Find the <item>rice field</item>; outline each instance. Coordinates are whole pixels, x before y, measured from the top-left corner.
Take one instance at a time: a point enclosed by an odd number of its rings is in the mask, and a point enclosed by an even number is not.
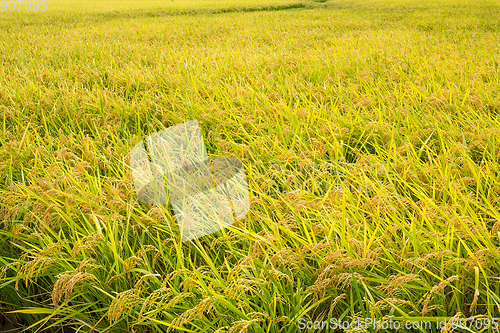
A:
[[[421,328],[410,332],[495,332],[499,329],[477,326],[478,319],[500,318],[500,1],[460,0],[333,0],[316,2],[309,0],[121,0],[46,0],[47,11],[0,11],[0,330],[16,332],[324,332],[317,327],[300,323],[366,319],[438,322],[442,318],[467,320],[467,328]],[[250,191],[251,207],[246,217],[230,227],[189,242],[182,242],[172,207],[138,202],[129,165],[133,145],[159,130],[197,118],[210,156],[229,156],[243,161]],[[395,332],[389,329],[370,327],[357,332]]]

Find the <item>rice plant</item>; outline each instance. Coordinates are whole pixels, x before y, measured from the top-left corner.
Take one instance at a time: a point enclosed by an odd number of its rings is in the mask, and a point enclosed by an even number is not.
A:
[[[194,0],[102,1],[48,0],[46,12],[6,11],[0,14],[0,330],[106,332],[299,332],[299,321],[378,319],[422,320],[500,318],[500,73],[500,1],[332,0],[325,2],[303,0]],[[193,241],[183,242],[171,206],[140,203],[136,196],[130,166],[130,149],[150,134],[194,118],[199,121],[210,157],[227,156],[242,160],[250,190],[251,209],[245,218],[232,226]],[[482,331],[475,326],[460,331]],[[387,332],[369,327],[365,332]],[[436,327],[419,332],[440,332]],[[455,330],[447,325],[442,332]]]

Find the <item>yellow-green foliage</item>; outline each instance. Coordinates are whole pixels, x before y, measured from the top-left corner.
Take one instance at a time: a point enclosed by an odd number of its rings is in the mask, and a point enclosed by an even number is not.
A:
[[[424,318],[485,316],[500,317],[500,120],[500,1],[334,0],[325,2],[269,0],[76,1],[47,0],[47,12],[0,12],[0,312],[14,311],[20,325],[30,329],[69,326],[86,331],[145,331],[296,332],[299,317],[311,319],[376,317]],[[236,225],[192,242],[182,243],[170,207],[152,207],[137,203],[129,166],[129,152],[136,143],[153,132],[190,119],[199,119],[210,155],[238,157],[244,163],[251,192],[251,211]]]

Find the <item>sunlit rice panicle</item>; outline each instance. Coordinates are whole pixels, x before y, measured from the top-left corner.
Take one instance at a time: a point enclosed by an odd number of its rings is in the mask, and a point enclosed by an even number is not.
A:
[[[141,318],[145,311],[156,308],[159,306],[163,306],[167,298],[171,296],[173,292],[170,288],[161,288],[154,291],[145,299],[143,303],[140,311],[138,317]],[[156,318],[156,313],[155,316]]]
[[[170,309],[174,307],[178,304],[180,303],[184,300],[190,298],[194,298],[196,295],[194,293],[188,292],[182,292],[169,299],[168,302],[164,303],[166,304],[161,306],[167,310]]]
[[[429,292],[423,304],[422,312],[422,316],[428,313],[432,309],[428,306],[431,300],[433,295],[438,293],[445,289],[446,287],[450,285],[450,283],[459,279],[461,278],[458,276],[452,276],[432,287],[432,288]]]
[[[123,263],[124,271],[129,271],[136,267],[136,266],[144,263],[144,260],[139,257],[135,256],[128,257],[130,258],[125,259]]]
[[[262,288],[263,288],[266,283],[266,281],[262,279],[256,279],[241,278],[235,279],[229,281],[228,285],[224,291],[224,295],[230,300],[236,300],[243,296],[244,293],[251,292],[258,292]]]
[[[70,255],[75,256],[82,254],[87,253],[94,255],[94,256],[99,254],[99,245],[101,245],[104,240],[103,234],[95,233],[90,235],[82,237],[73,247]]]
[[[330,306],[329,313],[328,311],[328,316],[329,318],[333,318],[333,312],[336,308],[338,304],[339,303],[348,296],[346,295],[348,294],[343,293],[334,298]]]
[[[22,235],[26,234],[23,232],[27,231],[29,233],[33,230],[29,227],[23,224],[18,223],[17,225],[16,223],[12,229],[12,233],[16,235]]]
[[[252,325],[256,324],[258,327],[258,323],[263,320],[260,318],[254,318],[256,319],[245,320],[241,320],[234,322],[232,326],[229,328],[228,332],[230,333],[234,333],[239,332],[244,333],[248,332],[248,328]]]
[[[455,331],[456,325],[456,324],[458,321],[463,315],[463,313],[459,312],[458,312],[448,320],[445,326],[440,332],[441,333],[450,333]]]
[[[479,299],[480,293],[478,289],[476,289],[474,293],[474,297],[469,309],[469,313],[474,314],[475,314],[477,306],[478,301]]]
[[[206,297],[197,304],[197,305],[181,314],[181,315],[172,322],[173,325],[180,327],[187,323],[188,323],[194,319],[199,319],[205,312],[209,312],[213,311],[213,302],[210,297]],[[171,325],[166,331],[170,331],[174,328]]]
[[[382,311],[393,308],[395,306],[393,305],[402,306],[406,306],[414,310],[416,310],[416,305],[414,304],[410,301],[401,299],[393,298],[386,298],[384,299],[379,301],[374,304],[374,306],[377,310]]]
[[[133,290],[127,290],[120,293],[115,297],[111,303],[107,312],[107,316],[109,320],[113,323],[124,317],[128,316],[134,309],[137,306],[143,303],[142,299],[136,295],[136,291],[132,289]]]
[[[385,293],[385,294],[389,296],[394,296],[400,294],[404,292],[404,285],[414,281],[419,281],[420,279],[417,274],[407,274],[403,275],[399,274],[400,275],[394,275],[389,277],[390,283],[386,285],[382,285],[375,288]]]
[[[96,280],[96,278],[93,274],[86,272],[81,272],[77,270],[69,273],[60,274],[56,276],[57,280],[53,288],[52,293],[52,300],[54,307],[57,307],[64,296],[65,301],[69,299],[74,289],[76,284],[80,283],[81,284],[88,282],[92,280]]]
[[[17,271],[15,287],[17,291],[19,288],[19,284],[20,280],[24,279],[24,282],[27,284],[29,280],[33,279],[33,282],[36,282],[39,274],[46,270],[53,264],[57,262],[58,260],[54,258],[43,256],[36,256],[27,262],[23,264],[18,264],[18,269]]]

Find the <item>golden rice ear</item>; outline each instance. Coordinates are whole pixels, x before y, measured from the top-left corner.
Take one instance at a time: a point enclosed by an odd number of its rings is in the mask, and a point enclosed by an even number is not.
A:
[[[431,300],[433,295],[438,293],[445,289],[446,287],[450,285],[450,283],[459,279],[460,279],[460,277],[456,275],[455,275],[448,278],[436,285],[434,285],[428,295],[424,301],[422,311],[422,315],[424,315],[436,308],[435,306],[429,306],[429,304]]]
[[[75,288],[75,285],[79,283],[84,283],[93,280],[98,280],[93,274],[86,272],[82,272],[77,269],[77,270],[69,273],[65,273],[57,275],[57,279],[51,294],[54,307],[58,307],[60,302],[64,296],[65,301],[69,299]]]
[[[136,307],[143,303],[142,299],[136,295],[136,289],[130,289],[132,290],[127,290],[120,293],[115,297],[111,303],[107,313],[108,320],[112,323],[114,323],[124,316],[128,316],[134,309]]]
[[[176,326],[181,327],[185,324],[190,322],[195,319],[199,319],[206,312],[212,312],[215,310],[213,301],[211,297],[206,297],[199,302],[196,306],[192,308],[187,310],[183,313],[177,318],[172,321],[172,325],[166,331],[169,332]]]
[[[79,266],[74,270],[63,273],[56,276],[57,279],[55,283],[51,294],[54,307],[58,307],[61,300],[64,298],[64,302],[68,300],[72,294],[74,290],[76,285],[91,281],[97,281],[96,276],[91,272],[101,266],[93,259],[88,259],[80,262]]]
[[[477,305],[479,299],[480,293],[478,289],[475,290],[475,291],[473,300],[469,309],[469,311],[471,314],[475,314]]]
[[[138,316],[139,320],[143,316],[144,312],[150,309],[155,308],[161,307],[167,309],[167,308],[164,304],[166,303],[166,299],[172,295],[173,291],[169,288],[163,288],[158,289],[151,293],[144,301]],[[155,314],[153,318],[156,318],[156,314]]]

